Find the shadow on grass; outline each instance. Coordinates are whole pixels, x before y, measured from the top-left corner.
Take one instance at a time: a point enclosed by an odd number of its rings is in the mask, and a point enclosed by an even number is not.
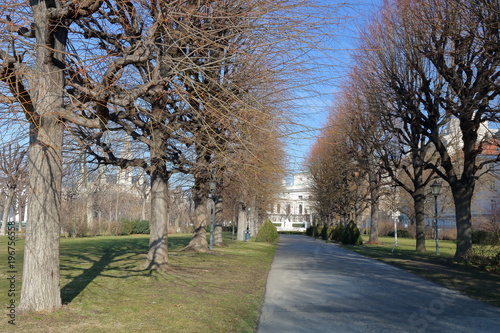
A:
[[[396,266],[417,274],[423,277],[448,288],[462,293],[479,300],[484,301],[496,306],[500,306],[499,274],[483,271],[454,262],[451,257],[442,257],[424,253],[417,253],[413,250],[399,250],[393,253],[391,249],[387,247],[368,247],[344,246],[352,251]]]
[[[61,275],[71,275],[72,272],[79,271],[82,272],[61,288],[61,295],[63,304],[69,304],[98,277],[104,277],[122,279],[138,276],[151,275],[153,272],[140,266],[140,261],[145,260],[144,256],[148,250],[148,239],[144,237],[138,238],[125,238],[117,237],[112,239],[108,238],[102,239],[96,237],[87,239],[79,239],[72,241],[67,241],[61,248]],[[169,237],[169,251],[180,249],[189,242],[190,237]],[[90,267],[83,269],[78,266],[88,264],[92,263]]]

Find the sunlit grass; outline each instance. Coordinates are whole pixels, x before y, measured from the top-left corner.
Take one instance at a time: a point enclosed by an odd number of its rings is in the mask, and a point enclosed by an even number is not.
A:
[[[171,270],[167,273],[161,274],[142,270],[148,245],[148,236],[96,237],[61,240],[61,287],[64,306],[60,311],[49,314],[38,314],[18,315],[16,319],[16,332],[194,332],[253,332],[258,318],[268,272],[276,247],[271,245],[251,242],[231,242],[228,247],[217,249],[212,253],[200,254],[178,252],[190,239],[190,235],[174,235],[169,237]],[[0,301],[2,305],[8,303],[5,279],[0,282]],[[0,254],[0,271],[6,272],[6,250]],[[17,245],[20,255],[23,245],[21,240]],[[0,244],[5,248],[5,238],[0,238]],[[22,256],[16,258],[20,266]],[[20,279],[16,286],[20,291]],[[1,326],[6,328],[6,320]]]

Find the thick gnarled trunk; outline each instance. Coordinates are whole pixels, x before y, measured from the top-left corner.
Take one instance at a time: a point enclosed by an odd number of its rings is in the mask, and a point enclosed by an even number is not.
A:
[[[205,252],[209,251],[207,237],[207,225],[209,216],[208,205],[208,195],[205,190],[206,182],[204,177],[195,177],[195,185],[193,189],[193,202],[194,206],[193,225],[194,229],[192,238],[187,246],[182,250],[186,251],[201,252]]]
[[[194,201],[194,217],[193,219],[194,229],[192,238],[187,246],[182,250],[186,251],[203,252],[208,252],[207,231],[207,219],[208,213],[206,200],[202,200],[199,198]]]
[[[474,186],[465,186],[461,184],[457,185],[455,184],[451,186],[455,205],[457,236],[456,252],[454,258],[456,260],[460,261],[466,259],[470,254],[472,248],[471,227],[471,204],[474,191]]]
[[[416,239],[416,252],[426,252],[425,237],[425,217],[424,213],[425,205],[425,199],[424,188],[422,187],[413,192],[412,195],[414,203],[415,217]]]
[[[59,251],[61,190],[62,180],[62,158],[61,153],[63,130],[60,122],[52,116],[47,115],[43,122],[43,126],[32,130],[36,132],[33,136],[28,156],[30,184],[29,190],[30,194],[28,205],[28,219],[26,229],[26,235],[24,255],[21,297],[19,309],[24,312],[35,311],[53,311],[61,308],[61,302],[59,278]]]
[[[151,269],[163,271],[168,268],[168,179],[162,172],[154,172],[151,176],[151,211],[150,232],[149,249],[147,259],[147,269]]]
[[[34,311],[42,311],[51,312],[61,307],[59,260],[59,241],[61,224],[60,211],[61,204],[63,127],[60,117],[63,111],[64,101],[63,97],[64,85],[63,60],[68,30],[62,25],[47,20],[48,11],[57,5],[51,1],[32,1],[32,6],[36,40],[36,59],[37,75],[30,79],[30,86],[37,89],[30,92],[35,114],[28,116],[31,122],[30,144],[28,156],[29,182],[28,220],[26,230],[21,296],[19,310],[23,312]]]

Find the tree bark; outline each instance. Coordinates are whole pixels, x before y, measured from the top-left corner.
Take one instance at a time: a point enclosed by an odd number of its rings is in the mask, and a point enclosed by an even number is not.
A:
[[[237,240],[242,241],[244,241],[244,235],[247,227],[246,210],[245,206],[241,204],[240,205],[238,215]]]
[[[213,245],[219,247],[224,245],[223,241],[222,228],[222,200],[219,196],[217,202],[216,200],[215,208],[214,235],[214,241]]]
[[[186,251],[203,252],[208,252],[207,231],[207,204],[206,200],[197,200],[194,204],[194,217],[193,221],[194,225],[194,229],[192,238],[187,246],[182,250]]]
[[[48,102],[44,108],[47,112],[39,128],[32,128],[32,138],[28,157],[30,180],[30,198],[28,204],[28,219],[26,229],[25,250],[23,266],[21,297],[19,308],[20,312],[39,311],[55,311],[61,307],[61,302],[59,278],[59,257],[60,213],[62,176],[62,158],[61,154],[63,131],[61,124],[50,112],[54,107],[48,101],[53,97],[52,103],[57,104],[57,96],[46,93],[44,100]],[[47,78],[44,86],[40,87],[41,91],[47,91],[51,83]]]
[[[378,243],[378,222],[379,200],[379,185],[377,180],[377,176],[373,172],[369,172],[370,194],[370,217],[371,221],[369,239],[368,243]]]
[[[425,237],[425,217],[424,213],[425,201],[424,188],[422,187],[413,192],[412,195],[414,203],[415,215],[416,240],[416,252],[426,252]]]
[[[161,172],[154,172],[151,176],[151,210],[150,233],[149,248],[146,265],[147,269],[152,269],[161,271],[165,271],[168,267],[168,178]]]
[[[9,215],[12,204],[15,194],[15,188],[9,186],[7,192],[7,196],[6,200],[4,204],[3,214],[1,230],[0,231],[0,235],[6,235],[6,227],[8,220]]]
[[[471,227],[471,204],[474,191],[474,186],[465,186],[462,184],[454,184],[451,186],[455,205],[456,224],[457,232],[457,244],[454,259],[460,261],[467,259],[472,248]]]
[[[207,221],[209,217],[208,210],[208,196],[205,191],[202,190],[206,183],[202,177],[197,177],[195,180],[195,185],[193,189],[193,195],[194,213],[193,219],[194,229],[192,238],[187,246],[182,251],[204,252],[208,252],[207,229]]]
[[[94,236],[95,236],[96,230],[94,220],[94,194],[91,192],[87,192],[86,203],[86,214],[87,228],[90,234]]]
[[[28,157],[29,178],[30,182],[29,189],[30,194],[26,232],[21,295],[19,308],[20,312],[37,311],[55,311],[61,307],[59,262],[60,212],[61,203],[63,126],[59,117],[64,107],[64,80],[63,61],[68,29],[57,22],[50,22],[47,18],[49,7],[56,7],[52,1],[31,1],[32,6],[36,43],[36,75],[30,78],[30,87],[36,87],[31,97],[35,114],[31,115],[30,142]]]

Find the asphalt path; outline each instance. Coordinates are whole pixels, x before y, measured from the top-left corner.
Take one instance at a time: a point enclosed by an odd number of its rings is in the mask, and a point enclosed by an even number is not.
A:
[[[265,299],[261,311],[257,332],[263,333],[362,332],[441,332],[459,333],[488,332],[500,332],[500,308],[474,300],[459,293],[442,287],[403,270],[359,255],[343,249],[334,244],[326,243],[306,236],[290,235],[281,235],[280,246],[273,261],[267,283]]]

